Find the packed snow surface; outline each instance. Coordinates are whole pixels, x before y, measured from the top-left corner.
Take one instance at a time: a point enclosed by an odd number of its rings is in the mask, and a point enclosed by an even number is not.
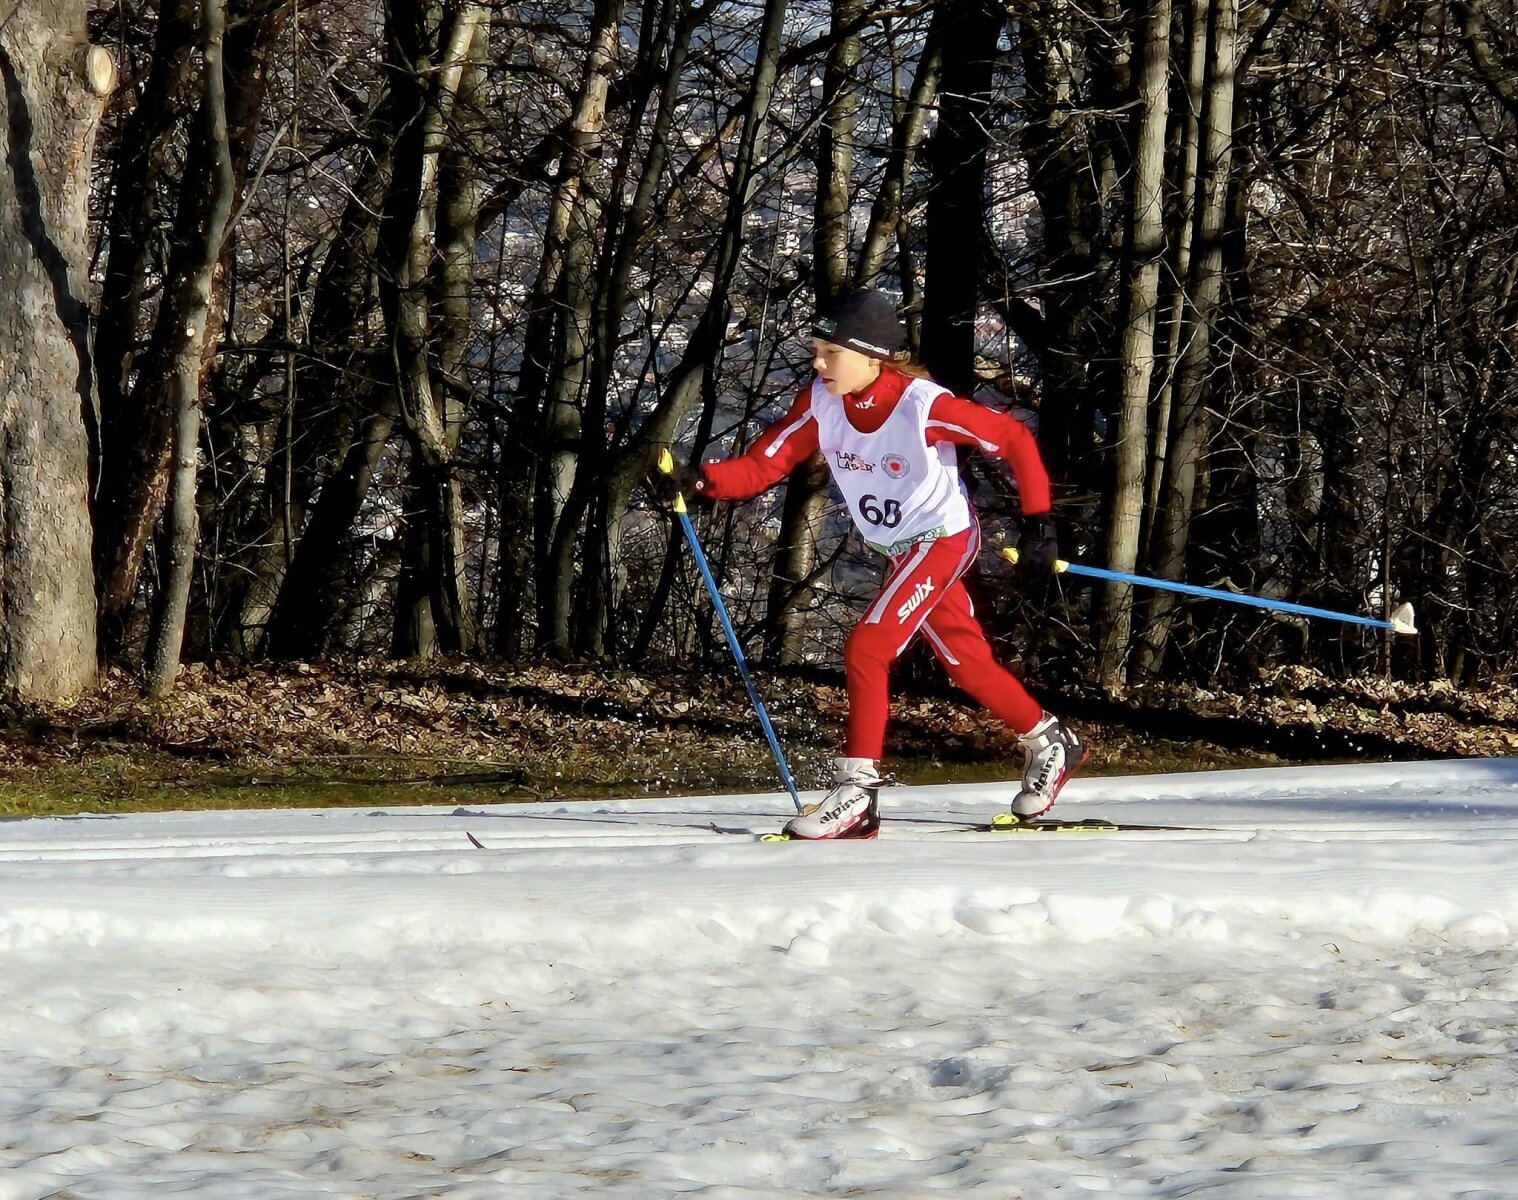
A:
[[[1008,786],[896,787],[885,795],[886,831],[872,844],[759,844],[790,810],[776,795],[491,807],[198,813],[19,821],[0,824],[0,1200],[343,1197],[991,1197],[1497,1198],[1518,1194],[1518,759],[1078,780],[1057,811],[1171,828],[1095,834],[989,834],[969,829],[1008,803]]]

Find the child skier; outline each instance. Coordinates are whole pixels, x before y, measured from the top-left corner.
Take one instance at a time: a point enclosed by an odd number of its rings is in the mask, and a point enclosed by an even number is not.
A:
[[[704,500],[745,500],[776,484],[820,449],[863,539],[889,560],[881,591],[845,641],[844,656],[848,710],[845,754],[833,760],[835,786],[822,803],[789,821],[785,832],[797,839],[871,838],[879,832],[877,789],[885,783],[879,768],[889,707],[888,672],[892,663],[920,630],[954,682],[1015,732],[1027,756],[1021,791],[1012,802],[1012,812],[1025,819],[1045,813],[1089,753],[1083,741],[1036,702],[1016,678],[995,662],[961,578],[976,559],[980,541],[977,519],[957,469],[955,446],[967,446],[1007,462],[1017,480],[1024,519],[1019,561],[1033,574],[1052,573],[1057,555],[1048,479],[1031,432],[1014,418],[952,394],[902,362],[906,334],[891,300],[880,292],[862,291],[845,296],[814,321],[812,381],[799,392],[786,416],[772,425],[739,457],[678,469],[667,485]]]

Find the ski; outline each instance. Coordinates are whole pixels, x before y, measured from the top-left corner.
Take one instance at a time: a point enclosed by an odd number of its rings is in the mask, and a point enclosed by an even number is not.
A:
[[[1097,833],[1163,829],[1168,827],[1125,825],[1101,818],[1090,818],[1079,820],[1041,819],[1022,819],[1008,813],[999,814],[988,824],[965,825],[928,831],[936,833],[956,833],[979,832],[1031,834],[1036,833]],[[759,835],[757,840],[764,842],[868,840],[864,839],[801,839],[782,831]]]
[[[989,822],[945,822],[919,817],[899,817],[885,821],[886,827],[916,824],[931,824],[937,827],[922,832],[929,834],[962,834],[972,833],[1017,834],[1184,833],[1204,833],[1221,831],[1189,826],[1136,824],[1101,818],[1070,820],[1054,818],[1019,818],[1009,813],[1000,813]],[[693,832],[746,836],[763,843],[822,841],[870,841],[866,838],[816,839],[795,838],[783,831],[759,833],[738,827],[724,827],[711,823],[703,825],[678,826]],[[482,843],[471,831],[464,834],[474,848],[483,850],[495,848]]]
[[[1065,820],[1057,818],[1024,818],[1010,812],[997,813],[987,828],[989,832],[1008,833],[1120,832],[1124,827],[1115,822],[1101,818],[1089,818],[1077,820]]]
[[[1197,827],[1124,823],[1103,818],[1068,820],[1053,818],[1019,818],[1009,813],[997,814],[990,823],[939,823],[920,818],[898,818],[884,821],[885,828],[905,823],[931,823],[939,826],[923,832],[930,834],[959,834],[974,833],[1021,834],[1182,833],[1206,833],[1215,831]],[[812,840],[794,838],[783,832],[759,834],[756,840],[763,842],[783,842]],[[821,840],[851,840],[847,839],[816,839]]]

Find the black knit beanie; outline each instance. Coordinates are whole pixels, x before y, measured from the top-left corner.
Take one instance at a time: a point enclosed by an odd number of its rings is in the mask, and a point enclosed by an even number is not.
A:
[[[907,346],[906,331],[897,314],[896,306],[889,297],[879,291],[861,290],[844,295],[823,309],[814,320],[812,337],[875,357],[886,359],[896,358]]]

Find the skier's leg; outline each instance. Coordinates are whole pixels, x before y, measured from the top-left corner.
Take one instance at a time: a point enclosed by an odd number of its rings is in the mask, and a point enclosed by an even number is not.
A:
[[[963,533],[920,544],[893,559],[879,594],[845,641],[844,660],[849,707],[846,753],[849,757],[879,760],[889,711],[889,671],[892,664],[910,642],[920,626],[973,560],[977,542],[974,529]]]
[[[1042,708],[1015,676],[997,663],[982,628],[974,615],[973,604],[963,583],[957,580],[923,623],[923,633],[952,681],[1016,733],[1020,735],[1033,728],[1042,716]]]
[[[889,709],[888,675],[892,663],[913,637],[927,615],[973,559],[976,546],[974,529],[958,535],[920,544],[892,560],[880,593],[846,640],[844,652],[849,711],[845,756],[834,759],[835,786],[822,803],[791,820],[785,828],[791,837],[810,840],[875,837],[879,827],[877,791],[884,781],[878,770]]]
[[[1011,805],[1014,814],[1030,818],[1049,811],[1063,786],[1084,763],[1090,751],[1081,738],[1052,715],[1045,713],[1016,677],[996,663],[963,584],[959,583],[941,600],[923,625],[923,632],[952,680],[1015,732],[1026,755],[1022,789]]]

